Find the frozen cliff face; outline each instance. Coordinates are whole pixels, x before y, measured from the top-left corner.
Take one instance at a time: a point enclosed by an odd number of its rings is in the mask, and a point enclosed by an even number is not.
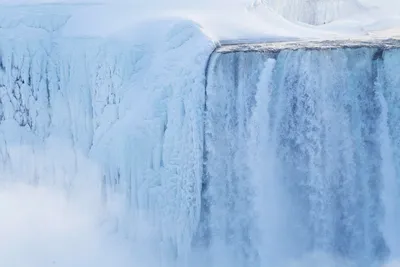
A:
[[[395,225],[399,215],[398,197],[399,193],[400,157],[398,100],[400,87],[399,70],[400,50],[395,48],[384,50],[380,48],[366,47],[351,49],[336,48],[317,50],[283,50],[277,51],[257,49],[242,52],[220,48],[210,61],[206,92],[205,179],[207,186],[202,195],[204,204],[201,228],[215,266],[326,266],[373,266],[387,259],[399,257],[399,230]]]
[[[59,188],[69,196],[79,194],[93,194],[95,199],[101,200],[111,214],[107,218],[113,226],[111,230],[126,234],[131,240],[143,240],[142,247],[151,242],[154,251],[164,263],[186,254],[199,220],[203,148],[203,119],[205,76],[206,63],[214,45],[194,23],[182,21],[166,20],[161,23],[142,26],[148,31],[158,31],[157,37],[151,40],[122,38],[72,38],[62,37],[42,29],[30,30],[27,36],[19,35],[22,26],[0,29],[0,119],[0,168],[1,184],[19,182]]]

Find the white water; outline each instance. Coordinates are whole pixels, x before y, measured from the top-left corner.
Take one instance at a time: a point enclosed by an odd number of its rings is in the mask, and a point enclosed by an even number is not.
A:
[[[209,69],[207,92],[206,139],[207,160],[206,167],[208,190],[202,195],[210,204],[206,223],[212,258],[216,266],[290,266],[295,263],[310,266],[338,266],[374,266],[398,256],[399,233],[396,226],[399,209],[397,204],[399,191],[398,168],[399,133],[398,128],[397,93],[400,87],[399,80],[393,73],[399,68],[397,61],[399,50],[384,52],[382,58],[378,50],[366,48],[353,50],[343,49],[314,51],[294,51],[282,52],[274,59],[266,53],[260,54],[255,52],[219,54],[214,56]]]

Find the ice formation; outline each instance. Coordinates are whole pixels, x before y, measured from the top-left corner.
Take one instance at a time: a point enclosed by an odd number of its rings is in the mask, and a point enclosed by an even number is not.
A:
[[[150,243],[154,237],[154,250],[168,251],[172,254],[185,254],[190,247],[191,235],[196,229],[199,215],[203,149],[203,119],[205,72],[207,60],[214,47],[213,43],[202,34],[197,26],[187,22],[165,21],[164,29],[158,27],[160,36],[156,43],[133,43],[92,39],[56,39],[46,36],[42,38],[9,38],[0,40],[0,84],[1,92],[0,103],[1,169],[2,183],[19,182],[63,189],[68,197],[90,193],[94,194],[93,198],[103,201],[110,215],[107,221],[118,231],[138,242],[141,236]],[[182,49],[188,51],[184,58],[180,57]],[[157,46],[158,42],[167,44],[161,49]]]

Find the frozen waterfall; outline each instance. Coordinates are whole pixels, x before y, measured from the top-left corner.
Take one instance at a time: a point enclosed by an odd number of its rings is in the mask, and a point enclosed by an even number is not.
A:
[[[125,39],[69,38],[39,31],[17,39],[13,29],[2,28],[0,43],[0,214],[8,219],[0,220],[0,265],[22,267],[110,267],[149,266],[210,267],[375,266],[400,256],[400,231],[396,225],[399,219],[400,131],[400,52],[398,43],[356,43],[350,44],[308,43],[308,48],[295,45],[285,47],[237,45],[221,47],[212,52],[215,45],[191,22],[168,21],[160,28],[150,24],[157,36],[142,43]],[[35,249],[29,255],[25,246]]]

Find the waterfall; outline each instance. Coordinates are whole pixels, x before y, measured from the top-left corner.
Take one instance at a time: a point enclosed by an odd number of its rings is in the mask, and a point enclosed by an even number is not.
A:
[[[355,48],[357,49],[287,50],[276,52],[232,52],[215,54],[211,60],[208,75],[205,148],[207,152],[206,164],[207,189],[202,195],[209,205],[206,223],[210,255],[216,266],[284,266],[304,259],[316,261],[327,257],[332,265],[340,262],[344,266],[373,266],[397,255],[399,234],[396,225],[399,208],[396,204],[398,197],[399,153],[399,117],[396,104],[400,82],[397,75],[399,64],[394,60],[400,51],[396,49],[384,51],[378,48]]]

